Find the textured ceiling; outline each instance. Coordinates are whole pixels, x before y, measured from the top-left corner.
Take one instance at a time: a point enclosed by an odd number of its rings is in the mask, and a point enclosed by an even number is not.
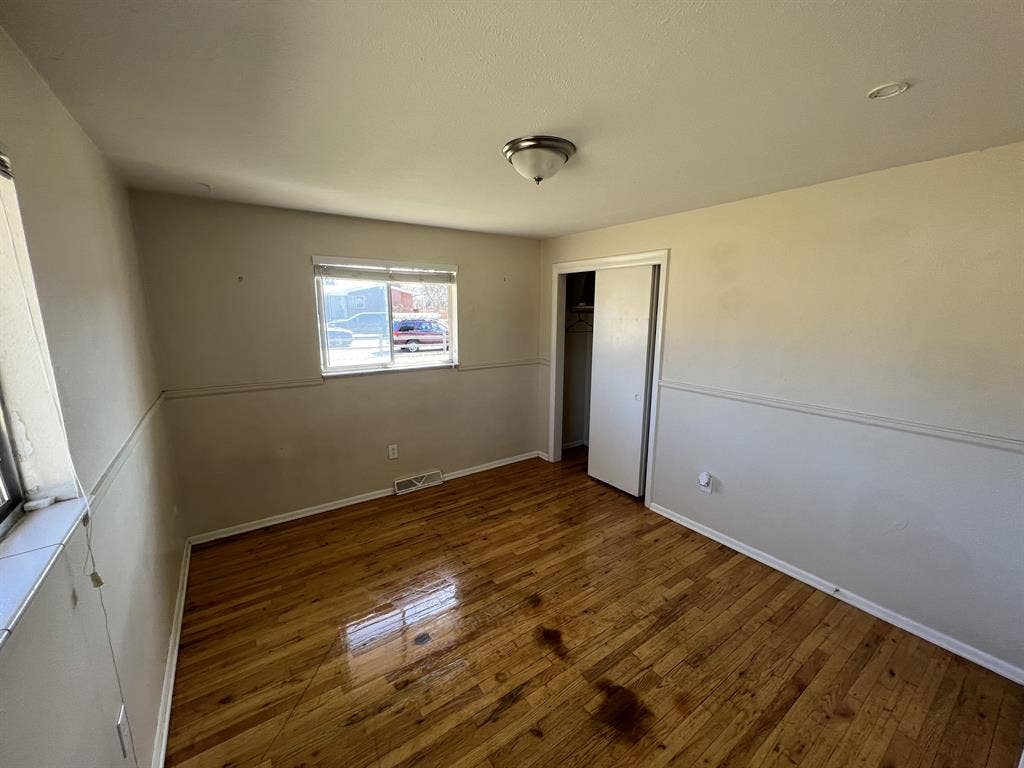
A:
[[[241,201],[494,232],[548,236],[650,217],[1018,140],[1024,136],[1024,18],[1017,0],[777,2],[474,2],[410,3],[0,0],[0,21],[131,186],[198,194]],[[537,189],[515,173],[499,153],[506,139],[543,131],[575,140],[580,152],[560,174]],[[895,78],[914,82],[909,93],[888,101],[868,101],[866,91]]]

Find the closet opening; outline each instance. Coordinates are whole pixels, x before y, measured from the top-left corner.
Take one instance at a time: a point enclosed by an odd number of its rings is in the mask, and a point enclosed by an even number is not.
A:
[[[552,298],[548,452],[550,461],[560,461],[564,450],[586,448],[588,475],[633,496],[649,499],[653,471],[658,379],[660,375],[662,322],[669,251],[665,250],[552,264]]]
[[[593,341],[595,271],[570,273],[566,277],[564,339],[562,432],[562,450],[584,447],[588,445],[590,414],[591,372]]]

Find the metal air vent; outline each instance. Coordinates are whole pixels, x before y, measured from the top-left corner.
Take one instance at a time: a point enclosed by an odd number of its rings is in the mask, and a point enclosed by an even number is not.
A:
[[[432,470],[425,473],[405,478],[395,479],[394,486],[396,495],[400,495],[414,491],[423,488],[442,484],[444,480],[443,476],[440,470]]]

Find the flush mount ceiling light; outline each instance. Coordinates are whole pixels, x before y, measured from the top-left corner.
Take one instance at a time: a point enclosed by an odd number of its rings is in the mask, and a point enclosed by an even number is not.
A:
[[[530,136],[514,139],[505,144],[502,150],[504,155],[519,174],[537,184],[555,174],[576,153],[576,146],[567,139],[551,136]]]
[[[905,92],[910,88],[910,83],[906,81],[897,81],[878,86],[870,90],[866,97],[871,100],[892,98]]]

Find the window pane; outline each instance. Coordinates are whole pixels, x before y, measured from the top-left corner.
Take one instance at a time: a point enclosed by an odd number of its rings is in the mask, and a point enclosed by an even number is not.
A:
[[[449,284],[420,282],[392,282],[391,287],[391,300],[394,323],[394,366],[404,367],[452,361],[451,326],[451,293]]]
[[[391,360],[391,352],[388,316],[387,281],[378,281],[324,277],[321,282],[322,302],[322,315],[325,326],[324,332],[326,337],[325,364],[329,369],[359,366],[388,365]]]

